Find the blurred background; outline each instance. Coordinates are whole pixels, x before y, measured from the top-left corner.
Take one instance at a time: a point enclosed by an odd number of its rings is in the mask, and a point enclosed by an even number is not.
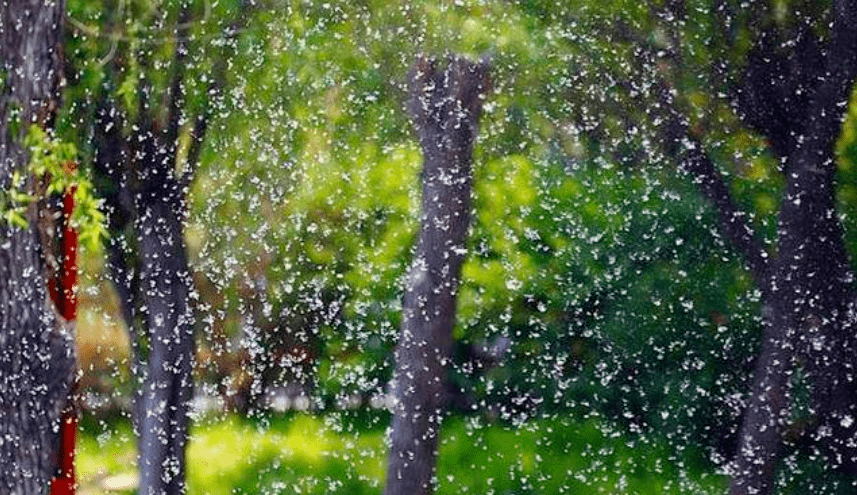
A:
[[[191,273],[196,348],[188,477],[189,494],[380,493],[384,479],[388,396],[407,268],[411,262],[420,214],[421,154],[407,111],[407,73],[419,53],[490,59],[492,88],[486,97],[474,154],[473,216],[457,304],[454,362],[449,366],[451,409],[441,433],[437,493],[523,494],[586,493],[723,493],[726,461],[732,456],[761,338],[760,292],[717,226],[716,213],[661,145],[653,87],[665,76],[736,199],[769,246],[773,241],[783,180],[767,142],[742,123],[730,102],[730,81],[738,78],[759,26],[775,25],[786,34],[806,12],[823,14],[826,2],[763,1],[752,13],[741,12],[738,2],[682,1],[682,20],[669,19],[667,6],[620,0],[563,2],[480,0],[394,2],[68,0],[67,89],[58,135],[76,144],[101,193],[96,162],[101,104],[107,97],[124,119],[115,125],[134,135],[144,95],[155,118],[170,110],[166,95],[182,52],[181,116],[174,174],[193,173],[187,187],[184,237]],[[109,269],[109,241],[83,252],[77,337],[83,417],[78,464],[82,494],[134,492],[136,451],[131,421],[134,358],[121,300]],[[855,108],[852,104],[839,141],[839,209],[849,248],[855,247]],[[814,459],[795,456],[793,468],[779,482],[784,493],[807,493],[807,483],[834,479]],[[640,46],[674,52],[680,71],[640,62]],[[107,235],[134,244],[130,234],[111,224]],[[715,4],[728,6],[730,31],[725,32]],[[198,150],[194,118],[208,115]]]

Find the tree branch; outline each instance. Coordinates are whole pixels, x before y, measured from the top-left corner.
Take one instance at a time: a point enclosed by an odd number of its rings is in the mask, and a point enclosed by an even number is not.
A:
[[[667,154],[679,163],[681,170],[688,174],[701,193],[716,210],[721,232],[739,253],[757,285],[765,294],[771,290],[771,272],[768,254],[748,221],[748,217],[735,203],[727,185],[700,141],[691,131],[686,119],[675,107],[666,89],[660,89],[661,109],[668,114],[664,126],[664,147]],[[660,86],[666,86],[661,81]]]
[[[176,31],[176,42],[173,59],[173,74],[169,93],[168,114],[166,119],[165,140],[172,148],[177,146],[184,96],[182,85],[184,77],[186,59],[188,52],[187,27],[190,16],[188,7],[184,6],[180,11]]]
[[[141,132],[148,132],[151,128],[153,120],[149,100],[152,90],[151,82],[147,78],[142,76],[149,68],[149,59],[146,51],[141,48],[136,55],[140,69],[140,74],[138,74],[137,89],[138,106],[137,125]],[[126,109],[129,113],[131,109]]]
[[[691,176],[698,189],[716,209],[720,230],[741,255],[757,286],[765,293],[770,292],[770,265],[766,251],[747,220],[747,215],[736,206],[726,184],[700,142],[685,130],[686,149],[680,159],[682,169]]]
[[[699,139],[691,130],[688,120],[676,106],[674,92],[663,75],[671,66],[661,64],[660,74],[656,74],[653,95],[657,102],[653,107],[653,113],[664,123],[660,126],[665,153],[679,164],[681,170],[690,176],[696,186],[716,210],[720,231],[739,253],[759,288],[765,293],[771,291],[771,272],[768,254],[748,220],[748,215],[737,207],[727,185]],[[649,67],[658,67],[660,58],[655,56],[651,47],[641,44],[639,55],[643,64]],[[680,65],[680,54],[672,54],[670,58]]]
[[[813,106],[809,113],[808,134],[814,135],[819,131],[821,138],[827,140],[831,146],[840,129],[842,116],[846,110],[857,73],[857,0],[837,0],[833,9],[834,15],[832,22],[831,38],[827,46],[825,64],[825,73],[814,94]],[[835,167],[834,163],[829,166]]]
[[[211,80],[204,102],[204,108],[198,116],[191,132],[191,140],[186,159],[185,170],[179,181],[180,187],[187,188],[193,180],[198,166],[204,140],[212,114],[212,104],[219,99],[226,84],[227,65],[226,60],[226,48],[223,53],[216,60],[212,69]],[[246,22],[246,18],[251,6],[249,2],[245,1],[241,4],[236,18],[223,33],[224,47],[231,46],[228,42],[234,40],[241,31]]]
[[[809,21],[805,20],[795,31],[782,35],[773,28],[763,31],[757,38],[757,43],[746,59],[747,64],[738,87],[734,91],[733,104],[742,121],[767,139],[773,152],[780,158],[787,158],[799,143],[799,137],[804,131],[815,90],[825,71],[821,47]],[[785,43],[781,36],[787,36],[789,43]]]
[[[202,114],[197,117],[197,120],[191,132],[191,140],[186,159],[185,169],[178,183],[182,189],[189,187],[195,175],[198,166],[205,134],[206,134],[210,117],[210,106],[208,103]]]

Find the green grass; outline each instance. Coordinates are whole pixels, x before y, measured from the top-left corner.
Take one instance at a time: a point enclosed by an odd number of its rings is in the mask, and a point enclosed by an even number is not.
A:
[[[266,426],[232,418],[195,429],[189,451],[190,464],[188,481],[191,494],[206,495],[300,493],[318,494],[327,493],[367,494],[378,492],[383,474],[383,441],[381,432],[336,434],[319,418],[307,415],[296,415],[287,420],[275,421]]]
[[[653,442],[631,441],[621,435],[605,432],[595,422],[577,423],[559,419],[534,421],[515,428],[482,422],[473,418],[452,418],[444,424],[438,464],[438,495],[568,494],[692,494],[723,493],[725,485],[723,478],[704,473],[705,467],[670,460],[668,448]],[[380,494],[383,483],[385,459],[384,428],[387,419],[382,416],[358,418],[346,415],[315,416],[298,414],[255,421],[230,416],[194,426],[189,447],[188,485],[190,495],[273,494]],[[117,421],[110,423],[85,421],[79,444],[78,470],[82,484],[81,495],[111,494],[100,486],[106,478],[134,472],[134,443],[128,423]]]
[[[699,466],[679,468],[685,462],[669,460],[669,448],[649,441],[630,441],[621,435],[605,431],[594,421],[578,424],[562,419],[534,421],[517,428],[480,425],[472,420],[452,420],[445,429],[438,467],[439,494],[578,494],[682,494],[723,493],[725,485],[722,477],[706,474]]]

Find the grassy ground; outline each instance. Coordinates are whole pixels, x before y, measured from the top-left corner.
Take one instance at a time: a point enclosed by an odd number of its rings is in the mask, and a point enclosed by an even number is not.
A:
[[[539,420],[515,428],[484,424],[473,418],[454,418],[445,423],[439,458],[438,495],[489,494],[692,494],[723,493],[723,478],[705,473],[706,466],[688,466],[669,457],[667,449],[650,442],[631,442],[619,435],[606,433],[594,423],[577,424],[559,420]],[[188,482],[190,495],[267,494],[380,494],[384,478],[384,421],[339,415],[320,417],[298,414],[258,421],[230,417],[201,422],[193,428],[189,451]],[[125,421],[100,422],[84,421],[79,445],[78,468],[82,495],[133,493],[135,449],[130,427]]]

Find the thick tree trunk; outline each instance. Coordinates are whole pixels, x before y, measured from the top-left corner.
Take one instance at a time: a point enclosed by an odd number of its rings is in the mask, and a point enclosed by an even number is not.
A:
[[[44,492],[55,470],[60,414],[67,402],[73,377],[73,342],[70,334],[58,331],[62,324],[50,307],[47,297],[44,263],[34,225],[34,218],[30,218],[30,228],[24,229],[14,228],[0,220],[0,492],[12,494],[39,494]],[[0,16],[0,186],[5,191],[10,188],[12,171],[23,171],[28,156],[19,143],[30,123],[49,124],[58,105],[59,68],[63,1],[9,0],[4,2]]]
[[[842,464],[853,464],[857,459],[857,447],[848,444],[855,432],[847,418],[857,418],[857,408],[853,370],[857,363],[855,359],[854,321],[849,309],[853,301],[853,276],[844,245],[841,226],[834,205],[834,175],[833,134],[812,128],[803,145],[797,148],[788,164],[789,182],[780,213],[778,253],[772,264],[772,290],[766,294],[765,301],[768,311],[763,349],[757,364],[753,387],[741,432],[739,451],[736,457],[736,474],[730,491],[733,495],[749,493],[771,493],[776,462],[783,447],[785,431],[797,427],[791,423],[794,400],[792,388],[799,372],[810,390],[814,431],[826,428],[836,436],[822,435],[819,440],[825,450],[838,452]],[[838,124],[838,114],[825,117]],[[792,430],[789,436],[804,433]]]
[[[487,66],[452,58],[446,71],[438,71],[433,60],[420,59],[411,75],[411,110],[424,155],[422,217],[415,257],[406,280],[401,333],[396,353],[396,370],[393,385],[394,407],[386,489],[385,495],[417,495],[433,493],[433,477],[439,433],[446,402],[446,371],[450,363],[453,340],[452,333],[455,316],[455,302],[470,216],[471,172],[472,150],[481,104],[481,97],[487,86]]]
[[[754,382],[741,431],[739,449],[735,461],[736,472],[730,494],[771,493],[776,463],[786,441],[801,435],[812,434],[817,436],[817,444],[829,453],[833,462],[847,468],[857,462],[857,447],[853,443],[857,413],[857,390],[854,373],[856,367],[852,285],[854,277],[849,265],[838,220],[833,203],[833,172],[832,140],[823,144],[809,138],[810,145],[825,146],[798,154],[812,158],[813,165],[795,163],[780,215],[779,254],[773,263],[772,288],[764,300],[767,310],[764,343],[756,368]],[[809,387],[812,414],[811,431],[803,431],[803,426],[794,424],[794,386]],[[805,385],[794,384],[801,379]]]

